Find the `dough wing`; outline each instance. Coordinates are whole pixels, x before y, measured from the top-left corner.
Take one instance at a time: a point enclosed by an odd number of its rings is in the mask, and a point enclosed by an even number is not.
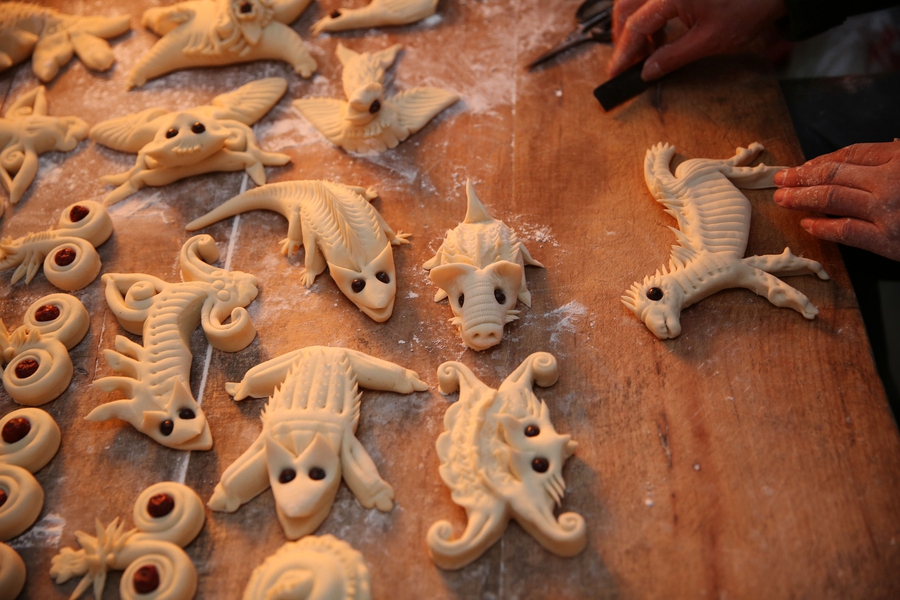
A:
[[[325,98],[307,98],[293,101],[293,106],[327,138],[334,143],[338,144],[343,132],[343,120],[345,109],[347,103],[341,100]]]
[[[398,94],[389,100],[397,109],[398,117],[402,126],[408,128],[411,133],[415,133],[440,112],[459,100],[459,96],[452,92],[438,88],[424,87],[405,91]]]
[[[213,99],[212,104],[222,110],[216,111],[216,117],[220,119],[233,119],[250,126],[263,117],[277,103],[287,90],[287,81],[279,77],[272,77],[251,82],[231,92],[217,96]]]
[[[156,136],[158,125],[153,122],[158,118],[169,113],[165,108],[151,108],[134,114],[103,121],[92,127],[89,133],[90,138],[98,143],[122,152],[137,153]]]

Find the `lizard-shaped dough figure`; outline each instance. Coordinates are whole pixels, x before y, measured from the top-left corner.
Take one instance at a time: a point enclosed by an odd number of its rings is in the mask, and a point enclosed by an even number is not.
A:
[[[282,253],[290,257],[302,246],[305,251],[305,267],[301,274],[301,282],[309,288],[317,276],[327,268],[342,293],[367,315],[377,322],[385,322],[392,314],[396,293],[396,273],[391,245],[407,244],[410,234],[399,232],[395,234],[369,201],[378,196],[374,191],[325,181],[287,181],[266,185],[246,192],[227,201],[209,213],[189,223],[186,228],[191,231],[205,227],[225,218],[251,210],[263,209],[278,212],[289,220],[288,237],[282,241]]]
[[[680,314],[683,309],[723,289],[742,287],[766,296],[773,305],[792,308],[811,320],[818,312],[806,296],[774,276],[813,274],[824,280],[829,278],[819,262],[794,256],[787,247],[782,254],[744,257],[749,235],[751,209],[749,201],[734,185],[750,189],[774,188],[773,175],[784,167],[747,166],[764,148],[755,142],[747,148],[738,148],[734,157],[725,160],[689,159],[680,164],[673,175],[669,166],[676,149],[673,145],[659,143],[647,151],[645,162],[645,178],[650,192],[678,222],[678,229],[672,228],[678,243],[672,247],[669,264],[639,284],[635,282],[621,299],[659,339],[675,338],[681,333]]]
[[[15,101],[0,122],[0,181],[9,193],[9,203],[16,205],[34,179],[39,165],[38,155],[51,151],[72,151],[88,135],[88,124],[78,117],[49,117],[45,87],[38,86]],[[4,212],[5,203],[0,201],[0,217]]]
[[[214,97],[212,104],[174,112],[161,108],[150,108],[134,114],[101,122],[90,129],[90,138],[115,150],[139,154],[134,167],[125,172],[100,178],[106,183],[119,186],[103,200],[108,205],[121,201],[145,186],[162,186],[187,177],[211,172],[245,170],[257,185],[265,184],[266,178],[263,166],[279,166],[291,161],[288,155],[261,151],[250,126],[265,115],[278,101],[287,90],[287,81],[277,77],[253,81],[229,93]]]
[[[174,71],[194,67],[220,66],[269,59],[287,61],[302,78],[309,78],[318,66],[298,34],[289,26],[307,7],[312,0],[191,0],[168,6],[150,8],[143,14],[142,25],[162,37],[138,62],[129,74],[128,89],[143,85],[146,81]]]
[[[314,35],[324,32],[342,31],[351,29],[406,25],[422,20],[434,14],[437,8],[438,0],[373,0],[367,6],[355,9],[346,8],[335,10],[314,24],[312,30]]]
[[[0,72],[25,60],[33,54],[32,67],[34,74],[45,83],[55,77],[60,68],[71,60],[73,53],[90,69],[104,71],[110,68],[114,60],[111,48],[103,38],[111,38],[124,33],[130,29],[130,14],[112,17],[71,15],[60,13],[52,9],[29,3],[17,2],[3,2],[0,6]]]
[[[293,101],[293,106],[333,143],[348,151],[362,153],[381,152],[393,148],[426,125],[432,118],[459,99],[458,94],[438,88],[423,87],[406,90],[388,98],[384,86],[385,70],[392,65],[402,46],[396,45],[375,53],[357,53],[338,43],[336,53],[343,67],[342,82],[347,101],[327,98],[306,98]]]
[[[538,261],[534,260],[515,232],[504,223],[491,217],[477,196],[471,182],[467,180],[466,189],[468,203],[465,220],[452,230],[448,230],[446,237],[435,256],[424,264],[424,269],[430,269],[430,279],[440,288],[433,298],[438,301],[449,296],[453,316],[451,323],[458,326],[462,338],[466,345],[476,350],[484,350],[501,342],[504,325],[518,319],[519,310],[513,310],[517,300],[531,307],[531,293],[527,290],[524,268],[525,264],[543,267]]]
[[[360,415],[360,387],[406,394],[429,389],[414,371],[349,349],[314,346],[291,352],[253,367],[239,383],[226,383],[226,391],[238,401],[250,397],[270,397],[262,414],[263,431],[252,445],[225,471],[208,504],[213,511],[233,512],[269,487],[273,490],[278,517],[289,539],[296,539],[314,532],[329,513],[342,478],[364,507],[388,511],[392,508],[393,489],[380,476],[373,461],[355,436]]]

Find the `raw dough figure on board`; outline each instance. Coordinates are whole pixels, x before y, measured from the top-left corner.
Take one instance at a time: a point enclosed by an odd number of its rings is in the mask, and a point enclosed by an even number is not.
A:
[[[312,30],[314,35],[324,32],[332,32],[353,29],[404,25],[414,23],[433,15],[437,8],[438,0],[372,0],[367,6],[359,8],[343,8],[335,10],[314,24]]]

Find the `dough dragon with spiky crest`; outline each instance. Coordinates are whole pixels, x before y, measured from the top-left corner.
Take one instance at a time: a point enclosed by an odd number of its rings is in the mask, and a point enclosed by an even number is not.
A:
[[[680,314],[683,309],[723,289],[741,287],[765,296],[773,305],[791,308],[812,320],[818,312],[806,296],[776,277],[815,273],[821,280],[829,278],[819,262],[793,255],[788,247],[782,254],[744,257],[748,240],[751,211],[749,200],[734,185],[750,189],[774,187],[773,175],[784,167],[747,166],[764,148],[756,142],[747,148],[738,148],[735,155],[728,159],[689,159],[680,164],[673,175],[669,165],[676,150],[672,145],[659,143],[647,151],[645,162],[645,179],[652,194],[678,222],[678,229],[672,228],[678,242],[673,248],[668,265],[630,288],[621,299],[659,339],[674,338],[681,333]]]
[[[335,10],[314,24],[312,30],[314,35],[324,32],[333,32],[353,29],[404,25],[414,23],[433,15],[437,8],[438,0],[372,0],[367,6],[359,8],[343,8]]]

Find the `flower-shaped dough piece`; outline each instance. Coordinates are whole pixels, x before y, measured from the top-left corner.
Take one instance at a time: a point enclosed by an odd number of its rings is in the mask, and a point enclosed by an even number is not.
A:
[[[119,187],[107,195],[104,201],[107,205],[119,202],[145,186],[162,186],[184,178],[209,172],[245,170],[258,186],[266,182],[264,166],[279,166],[291,161],[288,155],[261,151],[250,126],[265,115],[285,93],[288,84],[283,78],[267,78],[248,83],[232,92],[215,97],[212,104],[174,112],[159,108],[152,108],[130,115],[101,122],[90,129],[91,139],[116,150],[138,154],[135,166],[128,171],[100,178],[105,182]]]
[[[68,15],[30,3],[16,2],[3,2],[0,6],[0,72],[23,61],[33,54],[32,67],[36,76],[46,82],[54,78],[60,68],[68,63],[74,53],[91,69],[102,71],[109,69],[114,61],[111,48],[104,38],[112,38],[130,30],[130,14],[113,17]]]
[[[438,4],[438,0],[374,0],[366,6],[356,9],[337,9],[313,25],[312,31],[316,35],[322,32],[332,32],[353,29],[404,25],[413,23],[426,18],[434,14]]]
[[[191,0],[168,6],[150,8],[143,14],[142,25],[163,37],[142,57],[129,74],[128,87],[139,87],[149,80],[174,71],[194,67],[220,66],[266,59],[287,61],[301,77],[309,78],[317,67],[299,35],[289,26],[305,9],[312,0]]]
[[[49,117],[45,87],[39,86],[16,100],[0,121],[0,181],[9,193],[11,204],[16,205],[34,179],[38,169],[38,155],[51,151],[71,151],[88,135],[88,124],[78,117]],[[4,211],[4,203],[0,202],[0,217]]]
[[[293,106],[333,143],[351,152],[381,152],[394,147],[422,128],[436,115],[459,99],[457,94],[440,88],[422,87],[407,90],[387,98],[384,87],[385,70],[392,65],[402,46],[396,45],[375,53],[357,53],[339,44],[337,48],[337,55],[343,66],[342,82],[347,101],[323,98],[307,98],[295,100]]]

